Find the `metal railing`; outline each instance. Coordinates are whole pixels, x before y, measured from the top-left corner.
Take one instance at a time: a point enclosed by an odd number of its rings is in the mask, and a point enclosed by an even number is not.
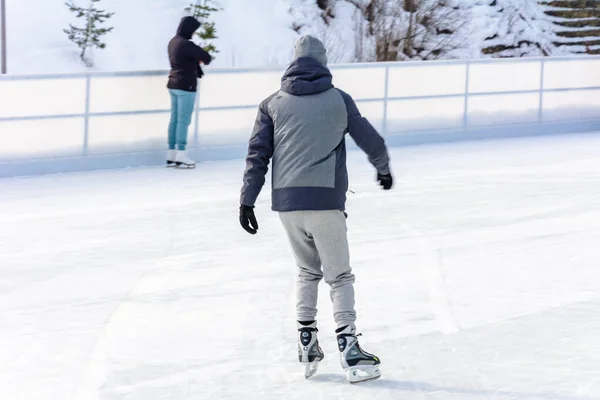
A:
[[[464,136],[474,130],[515,125],[528,127],[562,123],[586,122],[600,130],[600,72],[600,56],[579,57],[497,59],[331,65],[335,85],[352,94],[358,105],[368,109],[364,113],[388,139],[417,135],[425,139],[427,132],[458,132]],[[102,72],[85,74],[0,75],[0,165],[23,160],[125,154],[155,153],[166,147],[166,124],[170,112],[166,84],[167,71]],[[278,89],[278,82],[284,67],[256,69],[214,69],[202,80],[198,90],[194,120],[190,129],[190,148],[198,150],[211,150],[204,159],[218,158],[218,149],[244,146],[253,124],[249,113],[255,110],[260,100]],[[124,121],[132,127],[122,142],[113,131],[121,126]],[[16,148],[15,141],[23,142],[23,137],[37,142],[33,150]],[[39,132],[57,129],[50,121],[59,121],[65,125],[64,131]],[[65,150],[56,145],[64,135]],[[45,150],[44,139],[53,144]],[[515,102],[523,102],[523,108],[516,107]],[[222,117],[222,127],[215,121]],[[69,146],[68,140],[79,142]]]

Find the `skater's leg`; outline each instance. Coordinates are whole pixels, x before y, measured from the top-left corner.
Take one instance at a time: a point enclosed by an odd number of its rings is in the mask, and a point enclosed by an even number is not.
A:
[[[176,133],[177,139],[177,150],[182,151],[186,150],[189,125],[190,125],[194,109],[196,94],[195,92],[178,91],[178,109]]]
[[[171,99],[171,107],[170,122],[168,128],[168,142],[169,150],[175,150],[177,141],[178,107],[178,97],[175,91],[169,88],[169,92]]]
[[[295,212],[284,212],[279,214],[293,251],[298,268],[297,287],[297,321],[315,321],[317,314],[318,285],[323,277],[321,266],[321,261],[313,238],[308,234],[304,228],[304,216],[306,212],[300,211]]]
[[[355,383],[379,378],[381,374],[379,357],[366,352],[359,346],[355,324],[356,316],[353,284],[355,279],[350,266],[346,219],[344,213],[340,211],[323,211],[313,213],[307,220],[307,230],[313,234],[318,251],[322,261],[325,280],[331,287],[331,297],[333,304],[335,320],[338,326],[336,333],[341,365],[346,372],[347,378],[350,382]]]
[[[346,219],[343,211],[332,210],[330,211],[317,211],[309,213],[306,220],[307,230],[313,237],[322,263],[325,280],[330,286],[330,294],[333,305],[334,317],[338,327],[350,326],[354,330],[356,321],[354,285],[355,279],[350,264]]]

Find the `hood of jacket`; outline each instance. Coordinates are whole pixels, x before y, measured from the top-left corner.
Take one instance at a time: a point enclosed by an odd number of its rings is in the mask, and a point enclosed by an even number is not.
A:
[[[183,37],[187,39],[191,39],[194,33],[201,25],[199,21],[193,17],[189,16],[185,16],[181,21],[177,30],[177,35]]]
[[[288,67],[281,80],[281,90],[287,93],[298,96],[315,94],[327,91],[333,88],[331,73],[327,67],[312,57],[302,57],[297,59]]]

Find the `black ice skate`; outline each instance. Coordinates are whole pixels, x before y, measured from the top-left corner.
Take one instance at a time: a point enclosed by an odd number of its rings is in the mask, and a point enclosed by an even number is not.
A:
[[[308,322],[298,322],[299,339],[298,342],[298,352],[299,360],[305,367],[305,378],[309,378],[316,373],[320,361],[324,358],[324,354],[319,345],[317,334],[316,321],[312,321]]]
[[[336,330],[338,347],[340,354],[340,359],[342,367],[346,373],[347,378],[350,383],[356,383],[376,379],[381,376],[380,365],[380,361],[378,357],[362,350],[358,342],[357,335],[353,329],[349,326],[345,326]]]

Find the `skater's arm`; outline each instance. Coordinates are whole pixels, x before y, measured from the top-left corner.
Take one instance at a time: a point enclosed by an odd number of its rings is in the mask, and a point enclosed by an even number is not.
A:
[[[249,142],[248,153],[246,160],[246,169],[244,175],[240,203],[242,205],[253,207],[264,184],[270,160],[273,155],[274,147],[274,125],[272,120],[268,113],[268,104],[272,96],[260,104],[251,138]]]
[[[370,162],[382,176],[390,173],[389,164],[389,157],[386,145],[384,140],[366,118],[362,116],[351,96],[340,90],[339,90],[345,102],[348,114],[348,131],[350,135],[356,143],[358,147],[362,149],[368,156]]]
[[[188,41],[186,47],[187,54],[199,62],[202,62],[203,64],[208,66],[212,60],[212,56],[206,51],[192,41]]]

